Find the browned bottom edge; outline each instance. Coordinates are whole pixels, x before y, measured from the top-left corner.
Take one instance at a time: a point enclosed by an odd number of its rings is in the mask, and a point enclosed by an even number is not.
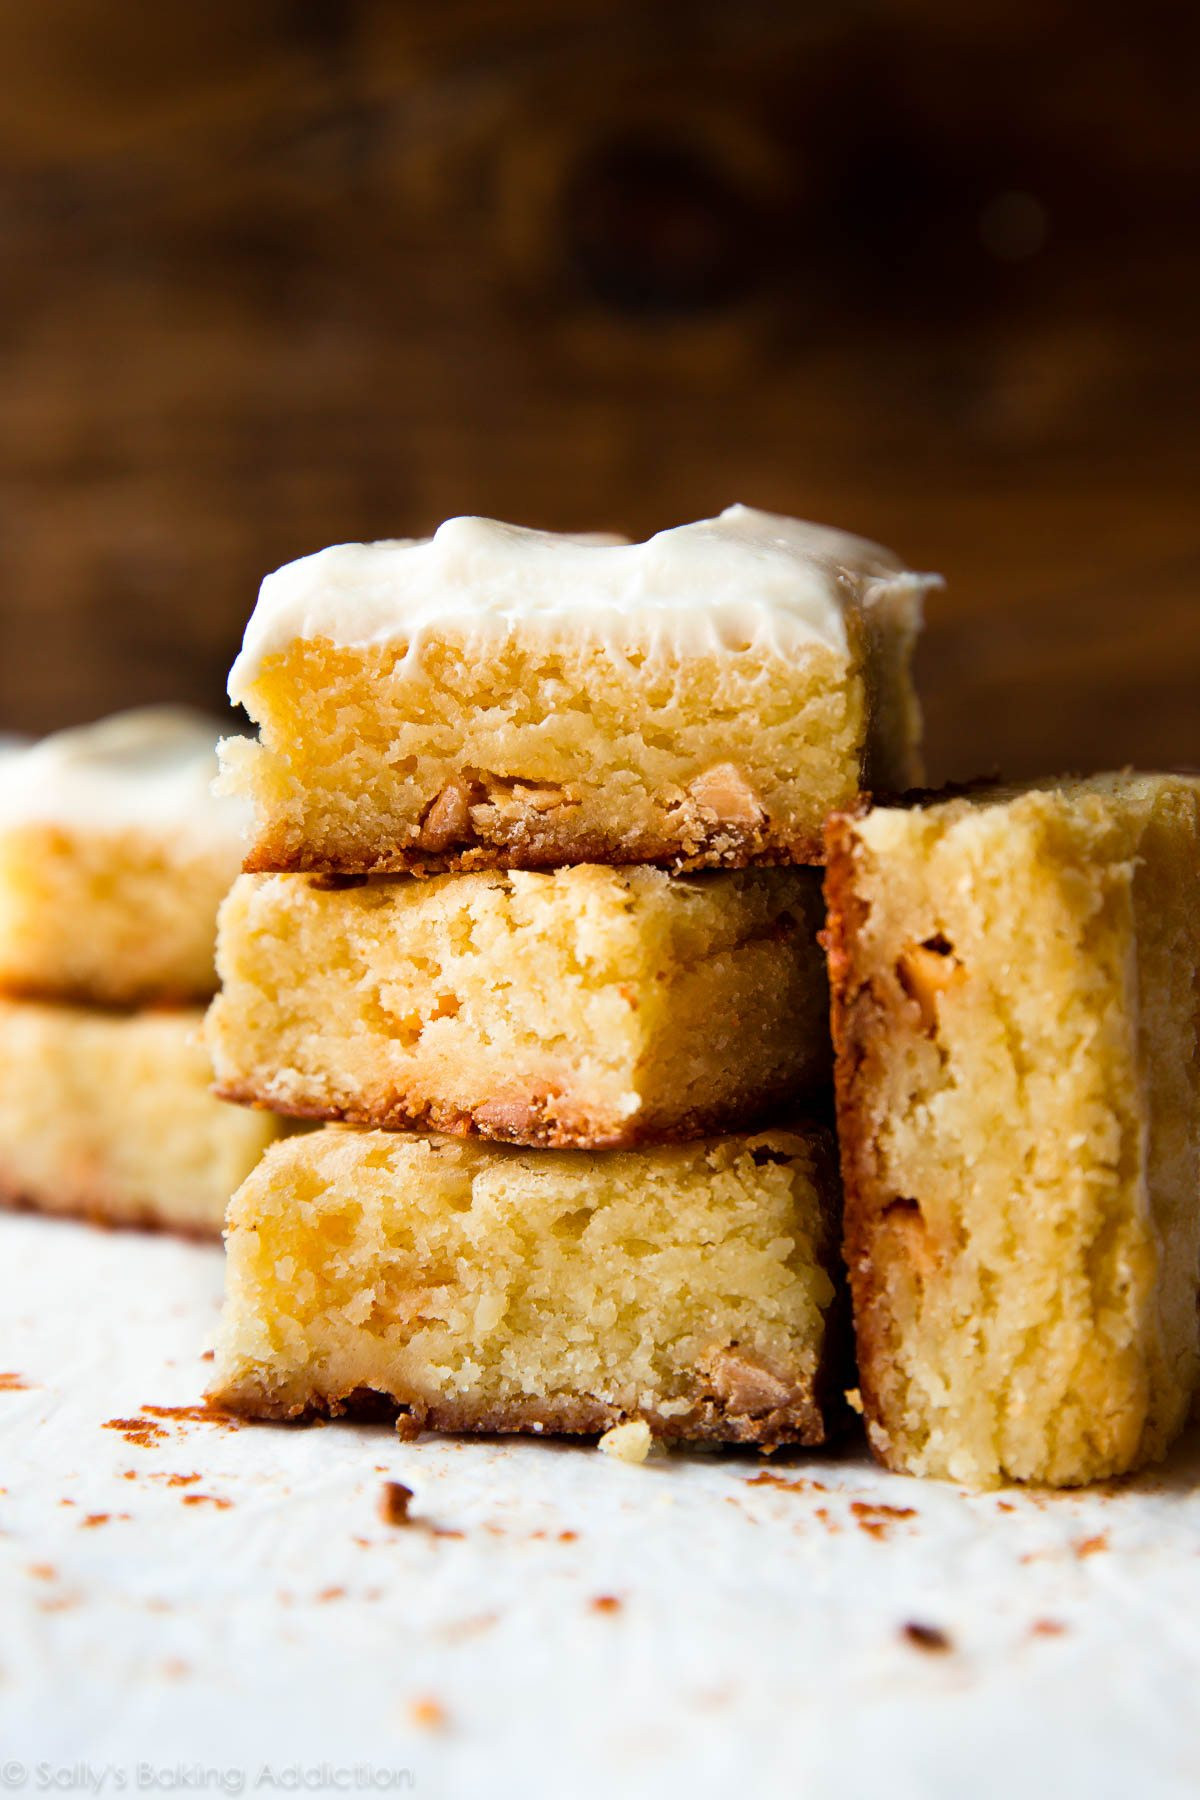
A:
[[[158,1235],[168,1235],[193,1242],[215,1245],[221,1242],[222,1228],[172,1222],[150,1207],[129,1208],[117,1205],[96,1194],[72,1194],[65,1197],[57,1196],[50,1202],[25,1189],[17,1189],[0,1178],[0,1210],[65,1220],[109,1231],[132,1231]]]
[[[555,843],[492,845],[466,844],[436,854],[420,848],[381,847],[370,852],[307,845],[296,848],[266,832],[260,836],[243,861],[244,873],[323,873],[342,877],[405,873],[419,877],[487,870],[546,870],[583,864],[619,867],[646,865],[662,867],[677,874],[712,869],[737,870],[758,867],[823,866],[824,840],[819,830],[803,838],[769,841],[759,846],[700,849],[691,854],[666,841],[640,845],[636,849],[601,838],[565,838]]]
[[[241,1417],[271,1422],[303,1423],[318,1417],[393,1420],[403,1436],[414,1436],[425,1430],[451,1434],[595,1436],[632,1418],[646,1421],[655,1437],[676,1443],[701,1442],[756,1445],[766,1451],[790,1443],[813,1447],[825,1443],[828,1435],[822,1411],[810,1395],[799,1396],[761,1416],[734,1412],[714,1399],[699,1399],[686,1414],[663,1415],[653,1408],[624,1409],[586,1396],[533,1398],[485,1407],[467,1402],[408,1398],[363,1388],[344,1394],[313,1393],[298,1401],[281,1400],[254,1386],[226,1389],[216,1385],[209,1392],[210,1401]]]
[[[149,1013],[177,1013],[206,1007],[216,991],[215,982],[200,990],[185,989],[134,991],[119,996],[101,995],[82,984],[31,981],[0,973],[0,1000],[62,1006],[96,1013],[118,1019]]]
[[[902,1471],[903,1460],[885,1450],[891,1439],[882,1379],[892,1353],[885,1291],[877,1276],[873,1252],[878,1215],[883,1201],[876,1178],[873,1134],[866,1094],[879,1077],[879,1062],[893,1028],[877,990],[861,965],[860,934],[868,912],[855,889],[854,829],[866,806],[831,815],[826,827],[827,863],[824,887],[827,921],[822,937],[829,969],[837,1131],[843,1194],[843,1259],[847,1273],[861,1402],[872,1454],[885,1466]]]
[[[755,1132],[794,1118],[802,1105],[812,1112],[815,1123],[824,1120],[823,1085],[781,1086],[756,1096],[751,1104],[687,1112],[669,1123],[629,1121],[619,1126],[598,1120],[584,1126],[546,1116],[546,1100],[539,1095],[513,1096],[485,1103],[473,1112],[433,1101],[419,1102],[397,1095],[377,1104],[330,1104],[315,1100],[282,1100],[247,1083],[216,1084],[212,1092],[221,1100],[288,1117],[393,1131],[432,1132],[524,1147],[599,1151],[640,1148],[685,1143],[711,1136]]]

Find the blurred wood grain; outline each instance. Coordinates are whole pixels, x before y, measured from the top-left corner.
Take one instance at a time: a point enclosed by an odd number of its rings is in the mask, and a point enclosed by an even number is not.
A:
[[[225,672],[263,572],[328,541],[422,532],[453,511],[480,511],[556,527],[610,526],[641,533],[742,499],[863,530],[949,577],[921,653],[934,774],[1200,761],[1200,454],[1197,447],[1200,137],[1194,98],[1200,31],[1183,9],[886,0],[861,6],[522,0],[417,6],[394,0],[223,0],[122,9],[96,0],[0,1],[0,374],[0,728],[38,730],[164,695],[220,706]]]

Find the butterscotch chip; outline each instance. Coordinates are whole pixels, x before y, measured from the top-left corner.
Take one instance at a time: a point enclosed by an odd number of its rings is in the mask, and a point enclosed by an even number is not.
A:
[[[553,872],[480,872],[431,878],[375,877],[353,890],[327,892],[302,875],[241,876],[222,909],[219,954],[224,986],[208,1017],[207,1036],[220,1092],[285,1112],[387,1127],[421,1124],[516,1142],[594,1148],[692,1136],[777,1115],[829,1079],[828,985],[817,935],[822,916],[818,875],[809,870],[767,870],[670,877],[657,869],[580,866]]]
[[[455,780],[447,783],[434,800],[425,816],[420,833],[420,844],[423,849],[438,852],[464,841],[470,836],[471,787],[468,782]]]
[[[538,868],[585,862],[700,868],[819,862],[823,817],[867,786],[900,792],[920,778],[920,719],[908,668],[929,578],[915,575],[877,545],[802,522],[732,506],[717,518],[663,532],[643,544],[583,541],[476,519],[450,519],[429,542],[335,546],[268,576],[230,679],[230,693],[261,727],[258,745],[235,741],[224,751],[225,787],[253,799],[259,825],[245,866],[252,871]]]
[[[764,815],[762,806],[754,790],[734,765],[726,763],[714,767],[693,781],[689,790],[692,797],[702,810],[724,825],[753,826],[761,822]]]
[[[957,982],[965,978],[965,972],[947,945],[913,944],[902,952],[897,964],[897,976],[902,988],[915,1002],[925,1031],[931,1032],[936,1029],[939,997],[944,994]]]
[[[892,1468],[983,1484],[1009,1479],[1071,1485],[1128,1471],[1162,1455],[1186,1419],[1200,1376],[1200,1066],[1196,996],[1200,969],[1200,781],[1183,777],[1119,775],[982,792],[909,809],[881,808],[831,822],[827,887],[839,1119],[862,1398],[873,1447]]]
[[[822,1441],[825,1395],[841,1393],[837,1339],[826,1331],[836,1300],[834,1263],[837,1204],[826,1135],[815,1129],[727,1137],[635,1152],[524,1151],[475,1141],[330,1126],[275,1147],[244,1184],[229,1211],[226,1301],[215,1363],[213,1397],[250,1416],[281,1418],[386,1404],[417,1426],[450,1430],[602,1433],[633,1419],[655,1437],[765,1443]]]
[[[768,1415],[786,1402],[788,1385],[768,1367],[749,1354],[739,1349],[724,1349],[709,1356],[705,1364],[705,1371],[715,1394],[734,1411],[752,1416]]]

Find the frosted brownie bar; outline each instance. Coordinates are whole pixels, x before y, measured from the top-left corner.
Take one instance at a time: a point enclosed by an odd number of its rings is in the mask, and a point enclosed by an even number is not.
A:
[[[89,1218],[104,1224],[160,1227],[214,1237],[220,1234],[227,1200],[283,1128],[279,1120],[225,1106],[210,1093],[211,1071],[200,1038],[200,1009],[125,1015],[35,1002],[0,1000],[0,1204]]]
[[[211,797],[218,725],[186,711],[163,708],[130,712],[29,745],[0,748],[0,992],[122,1005],[207,999],[215,987],[214,948],[217,907],[240,866],[245,815],[241,804]]]
[[[614,869],[585,864],[551,873],[489,871],[432,878],[382,877],[335,891],[305,875],[242,875],[222,909],[218,961],[224,985],[208,1016],[207,1035],[221,1094],[288,1113],[387,1127],[421,1124],[529,1144],[597,1148],[700,1135],[776,1116],[831,1073],[827,981],[817,933],[823,919],[819,875],[811,870],[768,870],[671,877],[654,868]]]
[[[878,546],[819,527],[734,506],[718,518],[663,532],[642,544],[586,542],[470,517],[447,521],[430,541],[337,546],[295,562],[265,580],[228,688],[260,726],[260,740],[224,745],[225,788],[251,797],[259,819],[247,870],[424,871],[486,867],[535,868],[574,862],[655,863],[683,868],[820,861],[823,817],[867,786],[899,791],[918,779],[919,715],[908,668],[928,578],[911,573]]]
[[[846,1234],[865,1408],[873,1447],[890,1467],[977,1483],[1014,1479],[1069,1485],[1119,1473],[1161,1456],[1186,1418],[1197,1380],[1197,1292],[1200,1263],[1200,1062],[1196,1059],[1200,962],[1200,782],[1179,777],[1123,775],[1035,786],[831,821],[827,886],[839,1118],[846,1200]]]
[[[818,1131],[779,1131],[634,1152],[525,1151],[468,1140],[328,1126],[273,1147],[230,1205],[227,1238],[227,1292],[211,1394],[223,1405],[256,1417],[285,1418],[383,1405],[413,1429],[596,1433],[626,1419],[644,1419],[661,1437],[761,1443],[820,1442],[825,1434],[825,1393],[837,1391],[835,1299],[836,1173],[828,1140]]]

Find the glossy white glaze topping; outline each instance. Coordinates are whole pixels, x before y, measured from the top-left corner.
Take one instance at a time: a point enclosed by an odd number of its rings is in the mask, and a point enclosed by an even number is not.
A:
[[[297,640],[321,639],[349,649],[403,642],[411,657],[432,631],[480,637],[519,628],[536,636],[589,638],[681,656],[764,643],[786,656],[818,644],[845,655],[847,609],[871,604],[882,590],[908,589],[914,608],[937,578],[910,573],[887,550],[846,533],[735,505],[712,519],[666,530],[641,543],[553,534],[474,517],[448,519],[430,539],[337,545],[293,562],[266,578],[228,683],[231,700],[242,702],[265,662]]]
[[[215,747],[220,728],[218,722],[184,708],[150,707],[120,713],[92,724],[59,732],[32,743],[0,742],[0,828],[24,824],[62,825],[76,831],[147,830],[214,846],[239,843],[248,817],[240,801],[215,798],[210,790],[217,771]]]

